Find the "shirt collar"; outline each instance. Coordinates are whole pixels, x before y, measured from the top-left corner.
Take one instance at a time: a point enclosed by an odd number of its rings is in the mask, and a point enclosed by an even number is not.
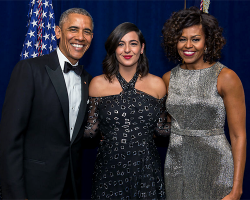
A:
[[[59,61],[59,63],[61,67],[61,68],[63,72],[64,67],[64,63],[67,62],[69,62],[72,66],[72,63],[68,60],[66,56],[63,54],[59,48],[58,46],[57,49],[56,49]],[[75,65],[73,65],[74,66],[78,65],[78,61]]]

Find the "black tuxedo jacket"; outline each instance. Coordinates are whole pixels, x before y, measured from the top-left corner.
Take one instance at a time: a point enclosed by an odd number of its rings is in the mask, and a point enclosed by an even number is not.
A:
[[[82,138],[87,117],[86,113],[88,94],[88,85],[92,77],[84,70],[81,76],[82,88],[82,97],[78,115],[71,141],[69,131],[69,107],[68,96],[65,82],[56,51],[48,55],[20,61],[13,70],[7,90],[2,112],[2,117],[0,125],[0,181],[2,188],[3,198],[12,199],[32,198],[41,199],[59,199],[61,195],[65,182],[67,173],[70,165],[73,186],[76,193],[81,178],[80,174],[82,143]]]

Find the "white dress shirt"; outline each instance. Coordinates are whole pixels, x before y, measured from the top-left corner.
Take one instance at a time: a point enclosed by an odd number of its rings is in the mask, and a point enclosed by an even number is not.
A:
[[[69,102],[69,118],[70,136],[70,140],[71,140],[73,133],[80,105],[81,99],[81,77],[78,75],[73,71],[68,71],[70,72],[66,73],[63,72],[65,82],[66,84]],[[57,46],[57,53],[59,60],[60,65],[62,70],[63,71],[65,62],[70,62],[68,63],[72,64],[64,55]],[[78,64],[78,62],[74,65],[72,66],[74,66]]]

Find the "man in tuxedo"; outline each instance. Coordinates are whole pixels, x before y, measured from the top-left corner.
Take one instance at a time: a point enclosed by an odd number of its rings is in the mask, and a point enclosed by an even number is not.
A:
[[[93,21],[91,16],[86,10],[79,8],[73,8],[66,11],[61,15],[59,23],[55,30],[57,39],[59,39],[59,46],[53,53],[39,57],[20,61],[13,70],[7,90],[2,113],[2,117],[0,125],[0,180],[2,187],[2,191],[3,199],[75,199],[79,198],[82,143],[84,128],[87,117],[86,113],[88,94],[88,87],[91,77],[82,67],[78,65],[78,61],[84,54],[90,46],[93,36]]]

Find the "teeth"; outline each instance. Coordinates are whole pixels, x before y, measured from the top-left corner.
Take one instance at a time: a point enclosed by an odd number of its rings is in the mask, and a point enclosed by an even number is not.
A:
[[[77,44],[73,44],[71,45],[78,48],[82,48],[84,46],[82,45]]]
[[[195,52],[189,52],[191,51],[187,52],[183,52],[186,54],[189,54],[190,55],[194,53]]]

